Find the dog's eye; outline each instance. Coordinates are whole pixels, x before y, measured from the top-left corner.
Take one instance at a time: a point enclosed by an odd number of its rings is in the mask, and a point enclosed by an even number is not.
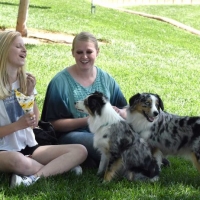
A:
[[[145,103],[144,101],[144,106],[150,106],[152,104],[148,101],[146,101]]]
[[[159,108],[159,104],[160,103],[156,102],[156,107]]]

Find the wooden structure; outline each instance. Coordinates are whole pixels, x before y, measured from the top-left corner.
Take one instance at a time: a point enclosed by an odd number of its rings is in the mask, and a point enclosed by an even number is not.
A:
[[[16,31],[20,32],[23,35],[21,36],[27,37],[27,28],[26,23],[28,15],[29,1],[30,0],[20,0],[18,12],[17,23],[16,27]]]

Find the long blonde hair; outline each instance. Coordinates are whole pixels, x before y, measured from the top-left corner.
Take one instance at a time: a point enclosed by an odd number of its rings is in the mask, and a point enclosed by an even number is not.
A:
[[[19,32],[15,31],[5,31],[1,33],[0,34],[0,99],[4,99],[9,96],[11,95],[11,86],[9,82],[7,70],[6,65],[7,67],[7,62],[9,50],[11,45],[16,38],[17,37],[22,35]],[[20,88],[20,91],[25,94],[26,94],[27,88],[26,83],[26,79],[25,66],[22,67],[18,69],[18,76]]]

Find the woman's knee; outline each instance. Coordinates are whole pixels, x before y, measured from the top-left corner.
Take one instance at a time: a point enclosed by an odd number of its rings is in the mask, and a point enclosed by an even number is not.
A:
[[[19,168],[24,172],[28,170],[29,171],[32,165],[30,161],[25,156],[21,156],[21,157],[18,158],[20,159],[16,159],[15,162],[15,167],[16,165],[18,169]]]
[[[83,160],[83,161],[87,158],[88,154],[88,152],[85,146],[80,144],[76,144],[75,150],[76,148],[77,153]]]
[[[26,157],[23,154],[19,153],[15,153],[15,155],[10,155],[7,157],[7,161],[3,163],[6,165],[4,166],[8,169],[5,171],[21,172],[22,172],[22,173],[27,171],[27,169],[29,170],[31,166],[30,162],[28,162]]]

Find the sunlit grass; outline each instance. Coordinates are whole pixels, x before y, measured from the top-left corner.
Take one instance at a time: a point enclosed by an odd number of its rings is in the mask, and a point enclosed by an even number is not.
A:
[[[97,59],[97,65],[111,74],[118,82],[127,100],[134,94],[140,92],[153,92],[158,94],[162,97],[165,106],[165,110],[182,115],[199,115],[200,101],[199,102],[200,86],[200,81],[199,77],[200,71],[200,59],[199,36],[194,35],[171,25],[159,21],[96,6],[96,13],[92,15],[90,12],[90,2],[85,0],[71,0],[67,1],[63,0],[56,1],[50,0],[36,0],[30,2],[28,22],[27,23],[28,28],[40,29],[71,34],[75,34],[81,31],[90,31],[101,41],[105,41],[100,47],[100,53]],[[77,177],[71,174],[66,174],[46,179],[42,179],[36,184],[27,188],[21,187],[10,191],[8,185],[9,180],[7,175],[0,174],[0,199],[12,200],[23,199],[41,200],[48,199],[99,200],[128,200],[132,199],[141,200],[151,199],[168,200],[189,200],[199,199],[199,187],[200,183],[199,174],[193,166],[189,162],[182,159],[170,157],[171,164],[171,168],[163,168],[158,182],[152,183],[129,182],[126,180],[116,180],[107,184],[103,184],[101,179],[96,176],[96,170],[84,170],[83,176]],[[57,72],[74,63],[74,59],[71,55],[71,46],[63,44],[44,44],[40,45],[27,45],[28,54],[27,59],[27,69],[35,75],[37,79],[37,102],[41,111],[45,93],[48,84],[51,79]],[[199,28],[199,6],[137,6],[130,9],[173,18],[189,25]],[[18,0],[0,0],[0,27],[12,28],[16,26],[16,18],[18,10]]]

